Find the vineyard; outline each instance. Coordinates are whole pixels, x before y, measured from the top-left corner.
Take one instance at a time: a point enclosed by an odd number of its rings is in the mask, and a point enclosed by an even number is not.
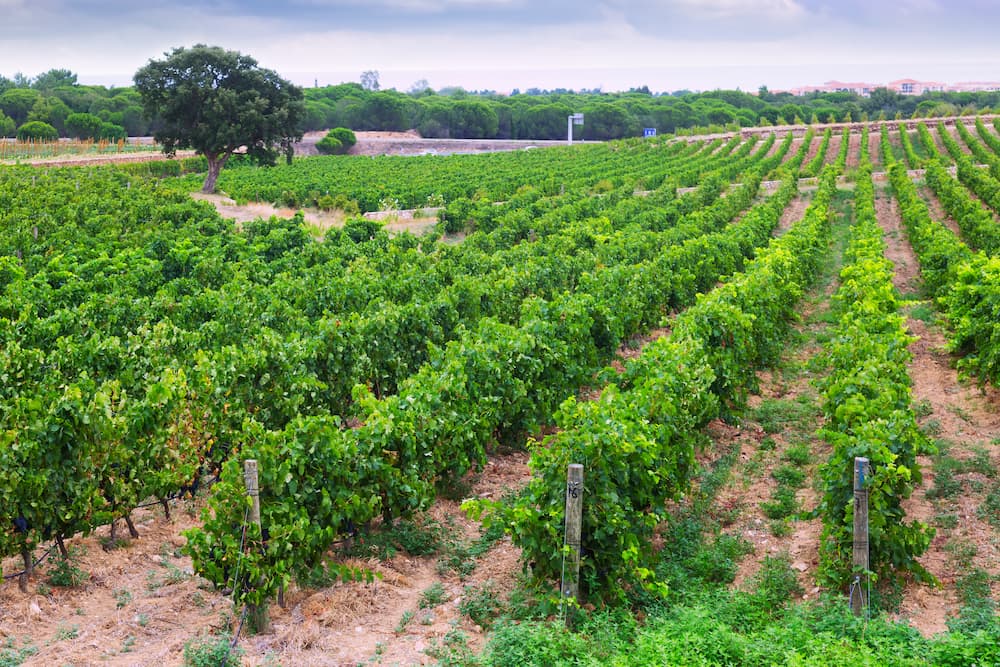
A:
[[[217,183],[235,202],[349,210],[345,224],[319,231],[300,216],[237,223],[191,195],[201,184],[202,161],[78,167],[0,166],[0,599],[0,664],[180,664],[184,643],[200,632],[241,632],[246,664],[802,664],[989,665],[1000,661],[1000,253],[1000,119],[973,117],[955,122],[885,122],[681,141],[660,138],[472,155],[301,158],[283,167],[230,166]],[[584,465],[579,600],[561,600],[567,465]],[[408,577],[426,589],[386,626],[318,609],[318,600],[380,599]],[[852,566],[855,457],[869,459],[869,568]],[[433,232],[392,234],[365,213],[436,209]],[[174,588],[184,627],[129,609]],[[260,524],[251,521],[243,461],[258,461]],[[157,560],[164,575],[121,579],[137,558]],[[101,596],[114,623],[81,615],[84,596]],[[846,606],[863,576],[869,608],[858,618]],[[274,625],[245,636],[270,608]]]

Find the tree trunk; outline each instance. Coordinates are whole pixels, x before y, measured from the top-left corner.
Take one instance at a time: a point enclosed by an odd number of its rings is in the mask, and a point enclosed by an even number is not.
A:
[[[124,514],[124,519],[128,528],[130,535],[133,539],[138,539],[140,536],[131,518],[129,513]]]
[[[212,155],[206,154],[206,158],[208,163],[208,172],[202,188],[202,193],[210,194],[215,192],[216,182],[221,171],[228,159],[230,154],[226,153],[221,155]]]
[[[29,580],[33,574],[33,558],[30,550],[23,548],[22,551],[22,556],[24,567],[23,573],[19,578],[19,589],[24,593],[28,593],[28,584]]]

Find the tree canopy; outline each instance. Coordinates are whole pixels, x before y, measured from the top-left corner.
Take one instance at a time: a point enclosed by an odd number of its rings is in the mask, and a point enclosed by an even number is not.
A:
[[[159,118],[161,123],[154,135],[167,154],[174,154],[178,148],[191,148],[208,158],[208,173],[203,188],[203,192],[213,192],[220,171],[234,152],[245,150],[248,156],[263,164],[273,164],[281,151],[290,156],[291,145],[302,137],[300,125],[305,113],[302,90],[271,70],[259,67],[256,59],[238,52],[200,44],[190,48],[177,47],[162,60],[152,60],[135,74],[134,82],[147,115]]]

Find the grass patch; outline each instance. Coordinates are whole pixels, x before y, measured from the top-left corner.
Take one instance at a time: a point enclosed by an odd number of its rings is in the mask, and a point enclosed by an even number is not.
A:
[[[995,483],[987,494],[983,502],[977,509],[977,514],[980,518],[988,521],[994,528],[1000,528],[1000,483]]]
[[[758,407],[752,411],[753,419],[758,422],[765,432],[769,434],[781,433],[790,430],[800,434],[808,433],[812,429],[812,425],[815,421],[816,409],[811,399],[803,396],[796,399],[764,399]]]
[[[492,582],[489,581],[480,586],[466,586],[458,610],[479,626],[485,630],[489,630],[493,624],[503,613],[504,606]]]
[[[804,442],[791,445],[785,449],[781,458],[797,466],[806,466],[811,462],[812,456],[809,444]]]
[[[48,582],[54,586],[74,588],[81,586],[90,576],[79,567],[79,562],[85,552],[81,547],[70,546],[68,550],[68,557],[58,555],[49,561],[52,565],[48,574]]]
[[[443,603],[447,598],[447,594],[443,586],[440,582],[436,582],[422,592],[419,601],[419,609],[429,609],[437,606]]]
[[[361,558],[376,558],[380,560],[390,560],[401,552],[414,556],[428,556],[438,553],[443,545],[444,528],[439,522],[425,515],[419,515],[411,519],[401,519],[388,526],[379,526],[372,529],[359,531],[340,551],[346,556]]]

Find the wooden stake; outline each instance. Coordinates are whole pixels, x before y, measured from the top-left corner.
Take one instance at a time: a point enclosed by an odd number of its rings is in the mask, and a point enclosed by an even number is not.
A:
[[[249,459],[244,462],[244,477],[246,489],[251,501],[251,505],[247,521],[257,526],[259,535],[261,526],[259,491],[257,460]],[[268,608],[265,604],[260,606],[250,605],[249,612],[254,629],[260,633],[270,632],[270,622]]]
[[[869,499],[870,464],[868,458],[856,457],[854,461],[854,506],[853,567],[854,579],[851,584],[851,592],[850,601],[852,610],[855,615],[860,615],[869,605],[868,593],[869,549],[868,505]]]
[[[564,599],[571,599],[575,605],[579,600],[579,577],[582,530],[583,474],[583,464],[569,464],[568,468],[565,510],[565,528],[564,545],[567,549],[567,553],[564,568],[562,586],[562,595]],[[571,624],[572,613],[567,613],[566,618],[567,625]]]

